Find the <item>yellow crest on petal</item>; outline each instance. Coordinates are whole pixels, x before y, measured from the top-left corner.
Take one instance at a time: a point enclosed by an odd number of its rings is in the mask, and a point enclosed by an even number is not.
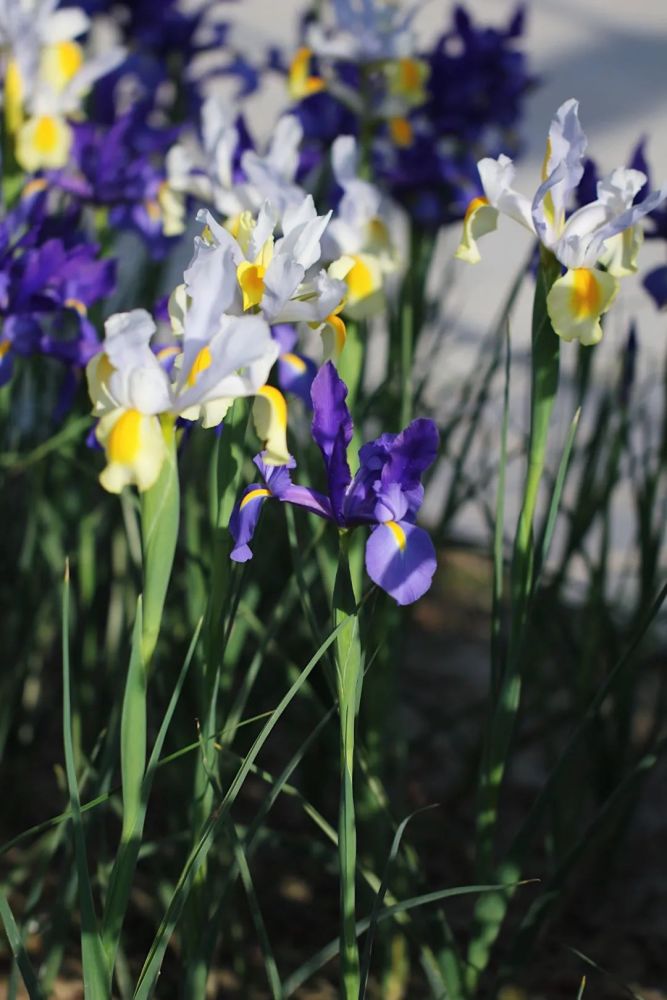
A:
[[[576,340],[585,346],[590,346],[599,342],[602,337],[601,317],[610,307],[618,291],[618,281],[611,274],[597,269],[577,268],[568,271],[554,282],[547,296],[547,310],[554,330],[558,336],[567,341]]]
[[[84,62],[83,49],[76,41],[66,40],[45,46],[42,52],[40,64],[40,75],[54,90],[59,92],[63,90],[81,68]]]
[[[115,423],[110,432],[106,444],[107,454],[110,462],[118,462],[124,464],[130,464],[136,459],[140,446],[140,433],[142,414],[134,409],[129,409],[123,413]]]
[[[577,268],[572,271],[571,310],[576,319],[589,318],[600,314],[601,294],[600,287],[593,272],[589,269],[583,268]]]
[[[429,68],[427,63],[422,60],[406,57],[397,60],[393,60],[388,63],[386,72],[389,80],[390,93],[401,98],[412,106],[418,105],[424,102],[426,98],[425,84],[429,75]]]
[[[404,551],[406,544],[406,536],[402,527],[396,521],[385,522],[385,526],[389,528],[400,551]]]
[[[271,496],[270,490],[264,487],[259,487],[250,491],[244,496],[239,505],[239,510],[243,510],[246,505],[256,499],[263,497]]]
[[[389,120],[389,130],[392,141],[399,148],[407,148],[411,146],[414,138],[413,131],[410,121],[404,117],[394,117]]]
[[[100,476],[101,485],[109,492],[120,493],[125,486],[136,484],[140,491],[146,491],[157,481],[167,450],[163,429],[157,416],[143,414],[135,409],[113,411],[101,417],[96,430],[96,436],[105,449],[107,464]]]
[[[319,92],[326,88],[325,82],[321,77],[310,74],[310,65],[313,53],[309,47],[301,47],[296,52],[290,65],[288,76],[288,89],[292,98],[298,100]]]
[[[44,115],[29,119],[19,129],[16,141],[16,157],[19,165],[29,172],[34,172],[40,169],[58,169],[66,165],[69,155],[73,139],[71,128],[63,118],[50,115]]]
[[[243,310],[245,311],[260,304],[264,293],[264,282],[265,268],[260,265],[246,261],[237,266],[237,279],[243,295]]]
[[[202,372],[209,368],[212,362],[212,355],[209,347],[206,344],[197,354],[187,377],[187,384],[190,388],[196,383],[197,379]]]

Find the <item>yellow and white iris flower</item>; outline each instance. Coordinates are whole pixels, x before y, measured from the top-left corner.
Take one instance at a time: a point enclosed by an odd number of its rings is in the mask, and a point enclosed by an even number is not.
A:
[[[478,168],[484,195],[471,200],[464,219],[463,235],[456,253],[458,258],[475,264],[480,258],[476,240],[496,228],[499,213],[507,215],[532,232],[563,266],[566,272],[555,281],[547,297],[547,308],[555,332],[566,341],[576,340],[585,345],[597,344],[602,336],[601,317],[609,308],[618,291],[618,278],[636,271],[636,258],[642,235],[637,223],[667,198],[667,187],[657,190],[635,205],[633,201],[648,179],[641,171],[618,167],[598,183],[596,200],[566,215],[569,200],[581,180],[587,141],[579,122],[577,100],[567,100],[558,110],[550,127],[540,185],[532,201],[513,189],[514,165],[510,158],[501,155],[497,160],[486,158],[479,161]]]
[[[172,433],[176,416],[189,420],[201,419],[205,427],[220,423],[234,399],[254,395],[260,400],[255,411],[255,425],[269,452],[268,463],[282,464],[289,460],[286,443],[286,407],[280,393],[265,383],[279,350],[266,323],[259,317],[229,317],[190,301],[183,316],[183,347],[167,370],[149,344],[157,328],[149,313],[141,309],[114,315],[106,322],[103,350],[88,363],[87,378],[94,413],[99,419],[95,434],[105,450],[107,464],[99,479],[109,492],[118,493],[126,486],[135,484],[141,492],[150,488],[157,480],[167,453],[166,435]]]
[[[287,207],[280,222],[283,235],[275,240],[273,233],[278,221],[277,214],[268,202],[263,205],[256,219],[249,213],[242,213],[235,237],[208,212],[200,212],[199,218],[206,223],[203,236],[195,239],[195,255],[185,276],[186,286],[197,280],[200,270],[220,277],[219,300],[224,311],[239,315],[255,312],[272,324],[284,322],[321,322],[339,306],[345,292],[345,285],[320,267],[321,239],[332,215],[318,216],[310,194],[297,207]]]

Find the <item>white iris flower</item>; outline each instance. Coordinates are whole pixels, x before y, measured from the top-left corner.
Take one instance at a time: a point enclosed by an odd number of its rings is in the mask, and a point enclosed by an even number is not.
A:
[[[632,203],[648,179],[641,171],[618,167],[598,183],[596,200],[567,215],[568,204],[582,177],[587,140],[578,120],[578,101],[569,99],[558,110],[550,127],[540,185],[531,201],[513,188],[514,168],[512,160],[505,156],[481,159],[478,165],[484,196],[473,199],[466,212],[462,240],[456,252],[458,258],[474,263],[481,259],[476,240],[496,228],[499,213],[507,215],[532,232],[566,269],[562,277],[556,280],[547,296],[547,308],[555,332],[567,341],[577,340],[584,345],[596,344],[602,337],[600,318],[609,308],[618,291],[618,278],[636,271],[636,258],[642,235],[637,223],[667,198],[667,186],[655,191],[638,203]]]

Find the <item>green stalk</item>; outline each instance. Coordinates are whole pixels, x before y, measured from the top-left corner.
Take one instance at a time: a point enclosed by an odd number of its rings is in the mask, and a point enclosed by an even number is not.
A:
[[[141,495],[141,515],[143,562],[143,626],[141,650],[144,670],[148,672],[159,634],[167,591],[172,569],[177,540],[180,510],[180,498],[177,461],[175,425],[172,419],[164,419],[162,425],[168,453],[157,481],[152,487]]]
[[[514,545],[511,578],[513,620],[510,647],[510,661],[521,637],[525,623],[526,604],[532,590],[534,563],[533,523],[546,456],[548,430],[557,392],[559,375],[559,340],[552,328],[547,311],[546,300],[552,285],[560,273],[560,265],[549,252],[542,250],[534,298],[532,328],[531,406],[528,465],[522,505]]]
[[[341,995],[347,1000],[358,1000],[360,989],[360,966],[356,930],[356,864],[357,850],[354,793],[354,758],[356,719],[360,700],[363,672],[358,619],[349,563],[350,535],[343,532],[340,537],[339,562],[334,591],[333,607],[334,627],[340,627],[336,642],[336,679],[340,720],[340,762],[341,774],[339,818],[340,934],[341,973]]]
[[[243,444],[247,427],[248,410],[244,400],[235,400],[227,414],[215,454],[213,547],[210,592],[204,623],[204,662],[199,676],[198,707],[202,747],[216,731],[218,694],[229,690],[232,678],[224,676],[224,651],[231,583],[232,564],[229,558],[232,543],[228,528],[229,522],[240,484],[243,461]],[[195,874],[191,897],[187,903],[183,929],[186,957],[186,965],[182,995],[197,1000],[205,996],[208,967],[203,943],[208,922],[209,890],[207,884],[207,865],[205,861]],[[199,754],[195,768],[192,804],[192,828],[195,842],[213,812],[215,794],[209,776],[209,767]]]
[[[522,505],[516,532],[511,570],[511,591],[512,621],[506,662],[500,668],[498,692],[492,695],[492,704],[482,757],[477,812],[477,874],[494,872],[494,844],[498,818],[498,803],[521,697],[523,646],[527,610],[533,590],[535,565],[534,518],[546,456],[549,425],[557,392],[559,372],[559,341],[551,326],[546,306],[547,296],[561,269],[552,254],[543,250],[537,277],[532,318],[532,360],[530,430],[527,468]],[[480,974],[485,968],[506,911],[506,904],[502,893],[488,893],[476,906],[474,931],[468,954],[467,987],[470,994],[474,994]]]

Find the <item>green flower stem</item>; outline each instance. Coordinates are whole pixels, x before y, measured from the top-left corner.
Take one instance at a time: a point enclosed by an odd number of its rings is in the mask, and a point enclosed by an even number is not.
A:
[[[180,511],[180,498],[176,446],[176,435],[173,419],[164,419],[162,425],[167,448],[167,455],[156,483],[141,495],[141,513],[143,568],[143,611],[142,656],[144,669],[148,671],[157,643],[168,586],[171,574],[177,541]]]
[[[349,563],[350,534],[343,533],[340,537],[339,562],[334,590],[333,613],[335,627],[343,626],[336,640],[336,678],[340,720],[340,760],[341,774],[339,818],[340,934],[341,974],[341,995],[347,1000],[358,1000],[360,988],[360,968],[356,929],[356,873],[357,851],[354,792],[354,761],[356,720],[360,698],[363,673],[358,619]]]
[[[561,272],[559,262],[548,252],[543,250],[537,277],[533,309],[530,435],[527,473],[522,506],[515,538],[511,577],[513,619],[510,658],[520,639],[525,622],[526,603],[532,589],[534,548],[533,523],[545,461],[549,426],[558,388],[559,372],[559,340],[552,328],[545,302],[552,285]]]
[[[559,340],[552,328],[546,306],[547,294],[560,272],[559,264],[550,253],[543,250],[537,277],[532,320],[532,364],[530,430],[527,470],[522,505],[515,538],[511,571],[511,595],[512,619],[507,658],[501,673],[498,689],[492,698],[491,712],[482,757],[477,816],[477,873],[494,873],[494,846],[498,817],[498,803],[520,702],[522,682],[523,641],[528,607],[534,585],[534,519],[545,462],[549,425],[557,393],[559,374]],[[475,993],[480,974],[486,966],[492,946],[500,929],[508,905],[503,893],[489,893],[478,902],[475,912],[475,923],[469,951],[466,984],[469,994]],[[501,879],[508,874],[500,871]]]
[[[215,467],[212,479],[215,499],[213,505],[213,536],[210,593],[203,628],[204,660],[199,673],[198,705],[201,745],[205,747],[216,730],[218,694],[229,689],[231,678],[224,676],[224,660],[227,625],[227,611],[230,601],[233,565],[229,559],[232,543],[228,525],[240,484],[243,461],[243,449],[248,417],[248,408],[244,400],[235,400],[227,414],[214,457]],[[183,995],[196,1000],[205,997],[208,969],[204,945],[208,920],[209,892],[207,885],[207,864],[203,863],[196,873],[183,924],[186,961]],[[195,843],[214,809],[215,793],[210,780],[210,768],[200,753],[195,768],[192,805],[192,830]]]

